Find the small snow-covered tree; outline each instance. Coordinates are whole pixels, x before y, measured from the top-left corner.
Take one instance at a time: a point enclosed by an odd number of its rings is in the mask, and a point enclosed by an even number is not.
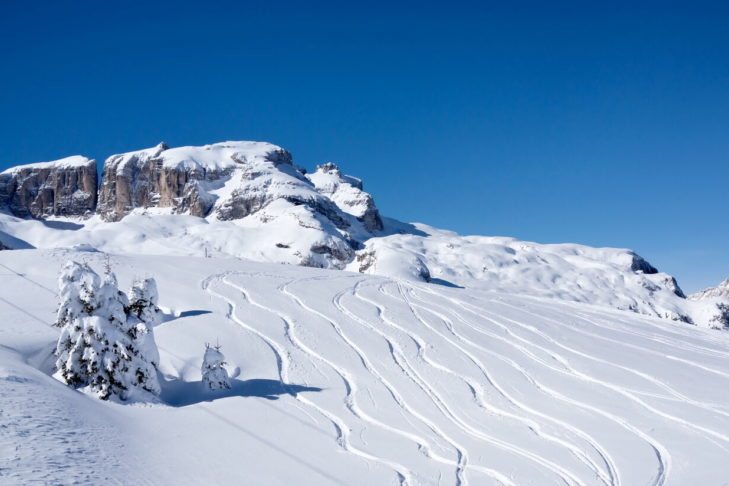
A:
[[[79,317],[91,315],[94,305],[95,293],[99,286],[99,276],[87,266],[69,260],[65,265],[58,279],[59,291],[59,307],[57,311],[57,318],[54,325],[62,328]]]
[[[127,313],[128,319],[132,326],[133,337],[137,342],[140,350],[155,367],[159,367],[159,355],[152,331],[154,327],[160,323],[162,316],[162,312],[158,306],[158,294],[156,282],[152,277],[143,279],[136,279],[133,283],[131,288],[127,294],[128,300]]]
[[[138,392],[147,392],[156,395],[160,392],[155,365],[139,344],[137,319],[128,317],[129,302],[126,295],[119,291],[116,277],[108,269],[102,280],[90,267],[69,261],[64,267],[59,282],[61,299],[56,324],[63,327],[56,348],[56,367],[61,378],[70,386],[87,389],[105,400],[113,396],[123,400],[131,398]]]
[[[220,350],[220,344],[212,347],[207,343],[201,369],[202,377],[202,383],[205,389],[209,391],[224,389],[230,389],[231,387],[227,371],[223,366],[226,364],[224,355]]]

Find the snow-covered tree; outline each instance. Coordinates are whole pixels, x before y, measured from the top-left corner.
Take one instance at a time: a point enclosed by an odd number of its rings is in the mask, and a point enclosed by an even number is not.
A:
[[[144,325],[138,318],[129,316],[129,301],[126,295],[119,291],[116,277],[108,269],[102,280],[90,267],[69,261],[64,267],[59,281],[61,299],[56,324],[63,327],[56,349],[56,367],[62,380],[75,388],[85,388],[106,400],[113,396],[125,400],[144,392],[158,395],[160,391],[154,361],[158,352],[143,349],[146,343],[139,339],[139,326]]]
[[[98,275],[87,266],[69,260],[64,266],[58,280],[60,301],[55,325],[62,328],[79,317],[91,315],[94,305],[95,293],[100,284]]]
[[[159,364],[159,355],[152,331],[154,327],[160,323],[162,316],[162,312],[158,306],[158,294],[156,282],[153,278],[135,279],[127,295],[129,303],[127,307],[127,314],[128,320],[133,326],[133,336],[142,352],[156,368]]]
[[[201,369],[202,377],[202,383],[206,391],[212,391],[222,389],[230,389],[231,387],[227,371],[223,366],[226,364],[224,355],[220,350],[220,345],[211,346],[207,343]]]

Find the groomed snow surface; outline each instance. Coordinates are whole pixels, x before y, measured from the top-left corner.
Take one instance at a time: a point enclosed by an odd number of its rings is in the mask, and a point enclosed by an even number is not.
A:
[[[160,404],[114,404],[74,391],[51,377],[52,351],[60,331],[53,327],[58,272],[68,259],[88,263],[100,273],[104,262],[103,253],[56,249],[0,251],[0,484],[124,484],[147,485],[331,484],[490,485],[721,485],[729,476],[729,337],[723,333],[656,318],[584,304],[334,271],[216,258],[111,255],[111,263],[123,288],[135,277],[155,276],[166,318],[154,331],[161,355],[162,391]],[[232,385],[229,390],[205,392],[200,373],[206,343],[221,343]]]

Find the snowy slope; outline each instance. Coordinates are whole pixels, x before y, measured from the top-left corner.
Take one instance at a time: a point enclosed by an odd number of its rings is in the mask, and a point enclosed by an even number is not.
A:
[[[316,217],[307,207],[292,205],[284,200],[276,200],[255,214],[239,220],[229,221],[174,214],[131,214],[118,222],[106,222],[97,216],[85,220],[58,219],[47,221],[21,219],[0,213],[0,232],[37,248],[89,248],[115,253],[138,253],[154,255],[210,255],[231,256],[250,260],[329,268],[346,268],[352,271],[419,281],[434,279],[438,282],[452,285],[596,304],[691,323],[705,327],[719,327],[716,317],[720,312],[713,301],[690,301],[685,298],[674,278],[657,270],[629,249],[595,248],[573,244],[541,244],[503,237],[461,236],[456,233],[419,224],[411,225],[385,218],[385,230],[365,239],[361,249],[355,252],[340,230],[327,219]]]
[[[631,250],[611,248],[596,248],[575,244],[542,244],[505,237],[467,236],[416,223],[411,230],[368,240],[356,259],[347,268],[353,271],[408,279],[425,280],[434,279],[438,282],[460,286],[554,298],[602,305],[676,320],[704,325],[702,319],[694,319],[696,309],[688,302],[673,276],[660,272]]]
[[[58,249],[0,251],[0,414],[0,484],[464,484],[552,485],[725,484],[729,473],[729,335],[679,323],[585,304],[476,288],[463,289],[372,275],[216,258],[111,255],[111,262],[123,287],[135,276],[155,276],[168,319],[154,330],[160,348],[164,405],[120,405],[100,401],[69,389],[49,376],[49,355],[59,331],[52,327],[57,272],[68,258],[85,261],[100,271],[105,257],[102,253]],[[234,383],[231,391],[212,396],[202,393],[200,371],[204,342],[221,342]]]

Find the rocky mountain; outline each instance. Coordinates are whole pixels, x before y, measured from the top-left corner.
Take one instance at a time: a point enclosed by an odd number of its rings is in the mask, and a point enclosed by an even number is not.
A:
[[[215,216],[222,220],[239,219],[255,212],[277,198],[323,205],[319,198],[293,166],[290,153],[281,148],[267,143],[251,142],[227,142],[199,147],[182,147],[170,149],[163,143],[149,149],[111,156],[105,161],[100,192],[98,213],[107,221],[118,221],[137,208],[161,208],[173,213],[207,217],[215,210]]]
[[[93,213],[96,207],[97,193],[97,170],[95,161],[81,156],[72,156],[57,161],[37,163],[15,167],[0,173],[0,208],[14,215],[21,217],[45,218],[52,216],[87,216]]]
[[[728,278],[715,287],[711,287],[695,293],[688,296],[688,299],[696,301],[712,298],[724,298],[729,299],[729,278]]]
[[[703,320],[708,323],[709,327],[725,329],[729,327],[729,278],[715,287],[708,288],[690,295],[688,299],[697,305],[697,311],[701,312]]]
[[[346,175],[333,163],[321,164],[311,174],[293,163],[291,153],[278,146],[261,142],[225,142],[202,146],[170,148],[163,143],[147,149],[111,156],[106,160],[96,202],[96,171],[94,161],[81,157],[14,168],[0,174],[0,201],[7,214],[0,214],[0,242],[5,247],[69,248],[116,253],[216,256],[353,271],[407,280],[596,304],[709,327],[729,326],[729,306],[726,313],[709,290],[706,299],[686,298],[673,277],[658,270],[629,249],[593,248],[575,244],[547,245],[500,237],[466,236],[420,224],[403,223],[380,215],[372,196],[363,190],[362,180]]]
[[[14,168],[5,172],[0,180],[0,201],[9,213],[17,217],[42,219],[52,216],[98,216],[87,221],[87,228],[98,221],[119,222],[128,217],[149,216],[187,215],[204,219],[207,224],[235,220],[240,228],[234,233],[242,237],[243,233],[256,242],[249,249],[235,237],[227,239],[228,243],[206,241],[206,237],[198,238],[192,246],[208,252],[228,252],[240,257],[328,268],[342,268],[353,259],[355,250],[383,226],[372,196],[363,191],[361,181],[334,168],[315,172],[309,180],[304,169],[293,164],[291,154],[282,148],[265,142],[225,142],[199,147],[169,147],[163,143],[151,148],[112,156],[105,161],[97,199],[95,163],[80,157]],[[87,185],[79,189],[79,181]],[[312,180],[321,182],[319,188]]]

